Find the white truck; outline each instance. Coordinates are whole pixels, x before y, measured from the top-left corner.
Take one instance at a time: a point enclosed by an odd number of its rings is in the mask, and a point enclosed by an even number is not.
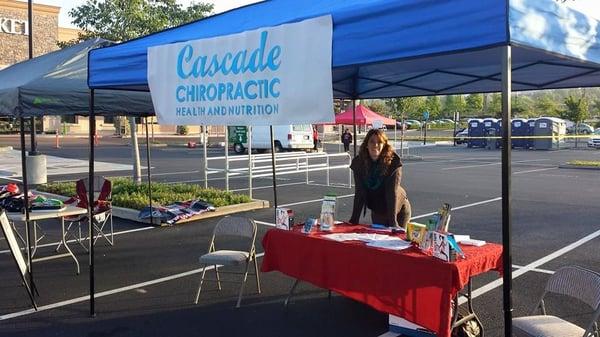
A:
[[[273,126],[274,142],[276,152],[280,152],[286,150],[310,150],[314,148],[313,133],[313,128],[311,124],[302,124],[298,125],[281,125]],[[265,152],[271,148],[270,139],[270,126],[252,126],[252,149],[256,149],[258,153]],[[247,138],[247,126],[229,126],[229,141],[236,153],[243,154],[248,147]]]

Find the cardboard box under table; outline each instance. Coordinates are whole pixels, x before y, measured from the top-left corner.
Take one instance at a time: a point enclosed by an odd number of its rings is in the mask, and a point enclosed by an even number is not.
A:
[[[340,242],[327,239],[321,236],[332,232],[316,232],[308,235],[300,232],[301,226],[296,226],[291,230],[271,229],[265,235],[262,242],[265,252],[261,268],[262,272],[279,271],[292,277],[338,293],[353,299],[367,304],[380,311],[401,317],[433,331],[438,337],[450,337],[452,321],[451,310],[451,301],[469,282],[471,277],[491,270],[502,271],[502,246],[497,244],[487,244],[481,247],[463,246],[466,258],[451,262],[446,262],[425,254],[415,246],[399,251],[370,247],[363,242],[351,241]],[[334,232],[375,232],[366,226],[346,225],[337,225]]]

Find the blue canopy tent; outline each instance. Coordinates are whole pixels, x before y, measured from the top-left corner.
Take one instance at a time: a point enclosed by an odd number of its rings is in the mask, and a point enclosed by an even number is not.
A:
[[[600,85],[600,23],[553,0],[515,0],[493,1],[454,0],[438,1],[406,0],[304,0],[273,0],[251,5],[110,47],[90,51],[88,85],[92,89],[148,90],[147,71],[147,47],[220,36],[331,14],[333,21],[332,69],[334,97],[355,99],[493,92],[502,92],[503,111],[502,188],[502,206],[503,242],[505,335],[512,336],[511,265],[510,242],[511,217],[510,147],[510,91],[596,86]],[[93,312],[93,288],[91,302]]]

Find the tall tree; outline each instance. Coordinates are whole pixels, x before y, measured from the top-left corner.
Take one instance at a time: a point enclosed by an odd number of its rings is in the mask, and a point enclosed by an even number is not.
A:
[[[494,116],[497,118],[501,118],[502,114],[502,99],[501,94],[497,93],[493,93],[490,100],[488,104],[487,114]]]
[[[413,119],[421,119],[423,111],[425,111],[425,99],[422,97],[407,97],[403,98],[396,98],[391,100],[394,107],[393,111],[395,111],[398,119],[402,117]]]
[[[483,109],[483,94],[471,94],[466,97],[465,107],[465,111],[471,116],[473,116],[481,114]]]
[[[371,110],[379,114],[384,115],[389,115],[389,108],[385,103],[383,100],[375,99],[377,100],[368,100],[365,102],[365,106]]]
[[[457,111],[462,114],[465,110],[465,101],[462,95],[448,95],[445,100],[443,109],[444,117],[450,118],[455,114],[453,113]]]
[[[430,96],[426,98],[425,105],[426,110],[429,111],[430,117],[430,119],[437,119],[441,117],[442,107],[440,98],[437,96]]]
[[[525,118],[529,117],[533,115],[533,101],[529,96],[525,95],[516,94],[511,97],[511,112],[512,116]]]
[[[543,116],[559,116],[559,105],[555,98],[549,93],[545,93],[542,95],[537,96],[534,100],[534,111],[536,115]]]
[[[578,124],[583,121],[587,118],[589,114],[588,107],[588,99],[584,96],[577,98],[571,95],[569,95],[564,101],[565,106],[565,110],[561,111],[561,118],[565,119],[570,120]]]
[[[87,39],[98,37],[117,42],[121,42],[159,31],[205,17],[213,10],[213,5],[201,2],[194,3],[185,9],[174,0],[87,0],[84,4],[71,10],[68,14],[73,18],[72,23],[82,30],[77,39],[59,45],[63,47],[71,45]],[[132,152],[134,168],[133,177],[134,181],[141,182],[139,150],[137,148],[137,137],[135,120],[132,116],[129,120],[131,130],[132,146],[136,148]]]
[[[125,41],[193,21],[207,16],[213,9],[213,4],[198,2],[193,2],[189,7],[185,8],[174,0],[87,0],[84,4],[71,10],[69,14],[72,18],[72,23],[82,30],[77,40],[67,42],[71,44],[94,37],[101,37],[108,40],[119,42]]]

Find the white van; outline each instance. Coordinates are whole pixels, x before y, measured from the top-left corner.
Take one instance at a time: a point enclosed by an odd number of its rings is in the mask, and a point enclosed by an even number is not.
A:
[[[310,124],[303,124],[299,125],[283,125],[273,126],[274,143],[276,152],[280,152],[284,150],[310,150],[314,148],[313,133],[313,126]],[[252,126],[252,149],[256,149],[259,153],[271,149],[270,138],[270,126]],[[229,129],[229,138],[235,152],[241,154],[245,152],[248,147],[247,139],[246,127],[235,126]]]

